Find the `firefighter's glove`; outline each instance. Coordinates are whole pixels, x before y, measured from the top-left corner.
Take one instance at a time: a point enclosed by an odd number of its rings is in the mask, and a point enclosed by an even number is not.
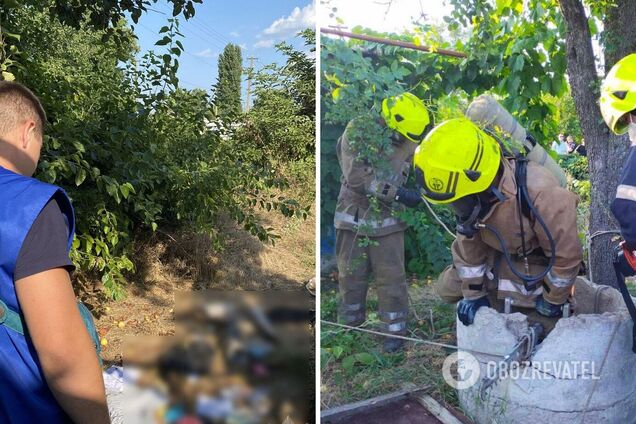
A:
[[[410,208],[415,208],[423,201],[421,196],[418,191],[405,189],[401,187],[397,191],[396,198],[395,196],[395,201],[399,202]]]
[[[562,316],[563,312],[563,305],[556,305],[549,302],[544,299],[542,295],[537,297],[535,306],[538,313],[543,316],[553,318]]]
[[[490,303],[487,297],[483,295],[483,297],[474,300],[464,299],[458,302],[457,310],[457,314],[459,319],[463,324],[467,326],[472,324],[474,320],[477,310],[481,307],[485,306],[490,308]]]
[[[615,252],[614,261],[615,265],[624,277],[636,276],[636,269],[633,268],[636,263],[636,259],[635,252],[629,250],[623,247],[625,245],[622,243],[615,248]]]

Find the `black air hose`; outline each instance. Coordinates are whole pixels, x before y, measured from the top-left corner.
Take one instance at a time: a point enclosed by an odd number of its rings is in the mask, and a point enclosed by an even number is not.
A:
[[[479,224],[477,225],[492,232],[500,243],[506,261],[514,275],[521,279],[525,283],[535,283],[543,279],[551,270],[554,264],[556,257],[556,244],[547,226],[531,200],[527,191],[527,187],[524,183],[519,186],[522,196],[526,202],[532,213],[543,229],[549,241],[551,253],[548,264],[544,271],[536,275],[525,275],[516,270],[504,241],[497,229],[487,224]]]

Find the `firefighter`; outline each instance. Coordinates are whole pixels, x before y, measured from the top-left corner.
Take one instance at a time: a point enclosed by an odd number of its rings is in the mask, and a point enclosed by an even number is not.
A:
[[[337,314],[341,323],[354,326],[360,326],[366,319],[366,301],[369,279],[373,273],[377,285],[379,316],[384,325],[384,331],[398,335],[405,335],[408,312],[408,298],[406,282],[404,252],[404,232],[408,225],[395,216],[404,206],[415,207],[423,200],[418,192],[404,188],[412,165],[413,155],[418,143],[422,141],[429,122],[429,115],[423,102],[410,92],[383,100],[380,122],[392,130],[392,144],[390,149],[378,153],[377,167],[361,158],[350,142],[353,125],[361,127],[364,123],[354,120],[350,122],[337,144],[337,155],[342,172],[341,185],[335,212],[334,223],[336,230],[336,252],[339,274],[340,302]],[[384,352],[392,352],[402,349],[404,342],[400,339],[386,337],[383,346]]]
[[[446,120],[431,131],[415,153],[416,176],[426,199],[433,203],[451,205],[457,217],[457,237],[451,247],[453,264],[443,271],[436,283],[436,292],[446,303],[458,302],[458,316],[463,325],[471,325],[479,307],[491,305],[487,295],[489,290],[497,290],[498,299],[510,298],[516,307],[535,308],[539,314],[548,317],[562,316],[562,306],[567,300],[582,261],[582,247],[579,241],[576,223],[578,197],[560,186],[553,174],[546,168],[521,156],[508,153],[495,138],[466,118]]]

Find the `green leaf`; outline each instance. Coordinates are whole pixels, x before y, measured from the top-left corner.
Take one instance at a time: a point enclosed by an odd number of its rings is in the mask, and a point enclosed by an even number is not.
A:
[[[156,46],[163,46],[168,44],[171,42],[171,38],[167,36],[165,36],[160,40],[155,43]]]
[[[500,14],[505,8],[510,6],[512,0],[498,0],[496,1],[497,13]]]
[[[515,60],[513,67],[513,71],[520,71],[523,69],[524,65],[524,59],[523,55],[518,55]]]
[[[339,100],[341,93],[342,88],[341,87],[337,87],[339,88],[334,89],[332,93],[332,98],[334,102],[337,102]]]
[[[343,87],[344,85],[338,78],[335,74],[331,74],[325,73],[324,75],[326,80],[334,84],[339,87]]]
[[[3,0],[3,5],[8,9],[12,8],[16,8],[20,6],[20,3],[16,0]]]
[[[374,363],[376,359],[375,358],[374,356],[368,353],[359,353],[354,356],[356,356],[356,360],[366,365],[370,365]]]
[[[588,17],[588,23],[590,34],[592,37],[598,34],[599,32],[596,20],[594,17],[590,17],[589,19]]]
[[[11,33],[7,32],[3,32],[2,34],[7,37],[10,38],[12,38],[18,41],[22,40],[21,39],[21,35],[19,34]]]
[[[78,186],[82,184],[85,179],[87,174],[85,169],[83,168],[79,168],[78,171],[75,176],[75,182],[76,186]]]
[[[120,186],[120,190],[125,200],[126,199],[127,199],[132,188],[132,186],[130,183],[126,183]]]
[[[356,357],[355,355],[351,355],[347,357],[342,361],[342,366],[345,370],[350,371],[352,370],[355,365],[356,361]]]
[[[340,357],[344,352],[344,348],[341,346],[336,346],[331,349],[331,352],[336,359],[339,359]]]
[[[2,71],[1,75],[2,75],[3,80],[9,81],[13,81],[15,80],[15,76],[11,73],[10,72]]]

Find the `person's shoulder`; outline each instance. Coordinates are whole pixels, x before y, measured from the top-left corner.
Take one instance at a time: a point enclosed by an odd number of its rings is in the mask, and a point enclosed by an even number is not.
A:
[[[29,204],[36,202],[42,202],[42,206],[51,199],[55,198],[61,209],[66,210],[71,203],[66,193],[61,187],[41,181],[35,178],[22,175],[0,168],[0,197],[5,196],[9,196],[14,204],[16,203]]]
[[[24,186],[37,187],[50,190],[54,192],[58,190],[63,190],[59,187],[39,180],[35,178],[19,174],[8,170],[4,168],[0,167],[0,184],[4,184],[13,186],[24,185]]]

